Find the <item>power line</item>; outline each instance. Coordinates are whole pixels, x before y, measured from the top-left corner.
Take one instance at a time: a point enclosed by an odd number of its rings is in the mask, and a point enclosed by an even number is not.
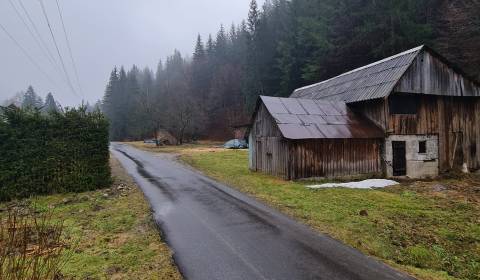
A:
[[[30,35],[32,37],[43,54],[51,64],[53,68],[61,74],[63,74],[62,73],[55,61],[53,60],[51,55],[48,54],[48,50],[46,50],[32,30],[30,26],[27,23],[23,16],[14,4],[12,0],[8,0],[11,6],[14,10],[17,16],[26,28]]]
[[[56,84],[53,80],[39,65],[28,53],[22,46],[7,30],[0,22],[0,27],[5,33],[15,44],[23,53],[38,70],[43,73],[52,84],[56,85]]]
[[[42,0],[39,0],[40,6],[41,4],[42,11],[48,26],[52,39],[56,48],[57,53],[59,57],[62,67],[68,82],[70,88],[74,94],[78,97],[79,97],[73,86],[70,78],[66,69],[64,61],[59,49],[58,45],[49,20],[44,4]]]
[[[60,75],[62,79],[67,85],[70,88],[69,82],[63,73],[62,68],[58,65],[57,61],[51,52],[49,47],[48,46],[45,42],[42,35],[37,27],[37,25],[33,20],[28,11],[21,0],[17,0],[27,18],[29,22],[32,26],[35,34],[36,34],[36,37],[33,36],[31,37],[37,38],[37,36],[40,42],[43,47],[42,49],[46,51],[50,60],[52,63],[55,69]],[[12,2],[11,1],[11,5],[15,7]],[[20,16],[22,20],[23,21],[24,21],[22,16]],[[28,23],[27,25],[26,24],[28,30]]]
[[[82,87],[80,81],[77,68],[76,65],[73,55],[70,42],[67,33],[63,18],[60,6],[58,0],[56,0],[57,7],[61,21],[67,45],[72,63],[73,66],[76,79],[78,85],[81,93],[83,97],[84,96]]]
[[[8,0],[10,4],[10,5],[14,10],[17,16],[21,21],[28,31],[31,36],[35,41],[39,47],[44,53],[45,56],[45,51],[38,40],[38,39],[33,33],[33,32],[24,19],[17,8],[13,3],[12,0]],[[48,60],[49,59],[50,61],[50,56],[49,58],[47,54],[46,56]]]
[[[53,60],[55,65],[58,66],[56,62],[56,60],[52,53],[51,54],[50,49],[45,42],[38,29],[36,25],[32,19],[28,11],[25,7],[22,2],[22,0],[18,0],[18,2],[20,5],[28,20],[33,27],[35,33],[38,37],[45,50],[46,50],[51,60]]]

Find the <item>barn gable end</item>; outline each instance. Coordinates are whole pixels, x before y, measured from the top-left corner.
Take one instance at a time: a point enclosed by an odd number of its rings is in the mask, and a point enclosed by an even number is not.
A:
[[[288,170],[287,165],[289,161],[288,156],[288,143],[283,137],[281,132],[272,117],[263,103],[259,102],[257,106],[257,109],[254,115],[249,135],[249,166],[251,170],[264,172],[278,177],[288,178]]]
[[[462,72],[439,55],[426,47],[422,52],[418,53],[408,69],[403,75],[394,88],[393,92],[413,93],[431,95],[454,96],[480,96],[480,85],[476,82],[468,78]]]

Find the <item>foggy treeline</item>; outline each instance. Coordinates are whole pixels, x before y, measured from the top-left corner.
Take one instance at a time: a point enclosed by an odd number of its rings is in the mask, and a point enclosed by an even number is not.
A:
[[[42,112],[46,113],[54,111],[57,112],[61,112],[65,110],[60,103],[56,100],[51,92],[47,93],[45,100],[39,95],[36,92],[32,86],[29,86],[26,91],[21,91],[17,93],[12,97],[2,102],[1,106],[7,107],[12,105],[19,108],[30,110],[39,110]],[[101,102],[97,101],[95,104],[85,103],[82,102],[81,106],[85,108],[87,112],[91,112],[101,110]]]
[[[466,0],[406,0],[402,1],[336,0],[311,1],[307,0],[275,0],[266,2],[261,8],[252,0],[247,19],[239,24],[226,27],[222,25],[216,35],[205,38],[198,36],[192,58],[186,59],[177,50],[153,71],[147,68],[141,70],[134,66],[127,71],[122,67],[112,71],[103,101],[103,110],[111,122],[111,138],[115,140],[150,138],[157,129],[166,129],[176,136],[181,142],[199,138],[217,139],[230,137],[231,126],[247,123],[259,95],[288,96],[295,88],[323,80],[355,68],[422,44],[428,44],[476,78],[480,77],[480,58],[477,52],[480,47],[480,5],[478,1]]]

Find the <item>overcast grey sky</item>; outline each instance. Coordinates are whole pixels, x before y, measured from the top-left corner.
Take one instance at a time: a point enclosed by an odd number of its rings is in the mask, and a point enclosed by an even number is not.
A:
[[[221,23],[228,26],[233,22],[238,23],[247,16],[250,0],[73,0],[59,0],[82,87],[86,100],[93,102],[102,96],[111,69],[116,65],[124,65],[129,68],[133,63],[140,67],[148,66],[155,69],[159,59],[163,59],[176,48],[188,56],[192,52],[196,37],[199,32],[204,38],[210,33],[216,33]],[[59,60],[38,0],[4,0],[0,0],[0,24],[24,47],[26,51],[55,82],[50,82],[26,57],[22,52],[0,28],[0,101],[10,97],[20,90],[25,90],[30,83],[43,98],[50,90],[63,105],[72,105],[79,104],[82,98],[80,91],[76,97],[69,89],[61,73]],[[73,84],[76,86],[74,72],[66,44],[55,0],[43,0],[53,31]],[[15,5],[27,23],[30,24],[18,1],[22,1],[50,51],[57,59],[58,67],[54,68],[30,34],[12,7],[10,1]]]

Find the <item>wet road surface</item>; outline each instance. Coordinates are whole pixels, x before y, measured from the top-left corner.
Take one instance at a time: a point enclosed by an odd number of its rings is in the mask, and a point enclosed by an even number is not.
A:
[[[186,279],[229,279],[329,279],[413,279],[325,235],[321,235],[266,206],[175,161],[174,156],[167,154],[155,154],[139,150],[124,144],[112,143],[111,150],[142,189],[150,203],[156,220],[162,231],[167,242],[174,252],[175,262]]]

